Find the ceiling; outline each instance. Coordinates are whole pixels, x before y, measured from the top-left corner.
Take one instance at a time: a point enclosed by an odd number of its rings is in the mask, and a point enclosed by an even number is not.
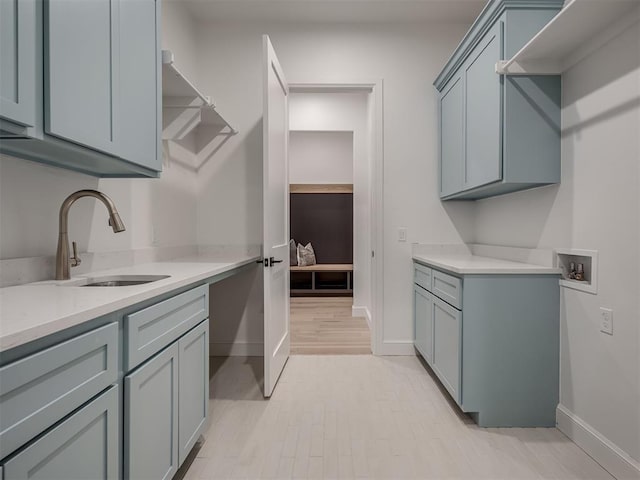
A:
[[[387,23],[392,22],[437,23],[472,23],[488,0],[164,0],[184,2],[195,19],[218,23],[238,22],[327,23]]]

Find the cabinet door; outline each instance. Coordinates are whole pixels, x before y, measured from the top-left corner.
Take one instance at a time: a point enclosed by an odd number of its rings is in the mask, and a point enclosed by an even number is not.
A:
[[[434,338],[433,369],[453,398],[457,403],[461,404],[460,386],[461,372],[461,337],[462,313],[458,310],[437,298],[433,296],[433,334]]]
[[[179,418],[178,422],[179,452],[179,466],[183,463],[201,434],[207,427],[209,395],[209,323],[207,319],[180,339],[179,343]]]
[[[124,472],[127,479],[141,479],[170,480],[176,472],[178,467],[178,438],[177,434],[178,418],[178,343],[175,342],[125,378],[125,393]]]
[[[116,479],[120,478],[119,471],[118,387],[114,385],[110,389],[69,417],[5,462],[4,467],[4,480],[18,479],[65,480],[98,480]]]
[[[459,192],[463,190],[464,164],[464,120],[463,97],[463,75],[457,75],[451,79],[441,94],[440,103],[440,193],[442,197]]]
[[[36,39],[36,13],[35,0],[1,0],[0,5],[0,117],[27,126],[34,126],[36,113],[35,105]]]
[[[44,19],[45,74],[44,83],[45,113],[45,129],[46,133],[113,155],[118,155],[117,135],[119,94],[118,90],[119,66],[118,55],[119,51],[117,22],[119,0],[49,0],[45,2]]]
[[[160,107],[161,103],[159,30],[160,0],[136,0],[134,1],[121,1],[119,7],[120,67],[119,131],[120,156],[126,160],[156,170],[161,170],[160,124],[161,118]]]
[[[487,33],[483,39],[474,50],[464,66],[465,78],[464,82],[465,100],[465,177],[464,190],[470,189],[498,181],[502,178],[502,130],[501,126],[502,112],[502,87],[503,77],[495,73],[495,64],[502,56],[502,37],[503,23],[498,21]]]
[[[414,346],[430,366],[433,362],[433,301],[430,294],[419,286],[414,285]]]
[[[0,368],[0,459],[15,451],[33,438],[59,421],[117,380],[118,374],[118,324],[111,323],[48,348],[37,352]]]

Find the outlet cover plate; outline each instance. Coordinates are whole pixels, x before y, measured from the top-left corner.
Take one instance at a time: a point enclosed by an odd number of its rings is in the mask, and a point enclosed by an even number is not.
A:
[[[600,307],[600,324],[601,326],[600,331],[604,333],[609,335],[613,335],[613,310],[608,308]]]

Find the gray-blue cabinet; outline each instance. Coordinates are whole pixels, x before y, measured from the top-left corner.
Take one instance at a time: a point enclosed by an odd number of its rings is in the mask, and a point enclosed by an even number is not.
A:
[[[110,480],[119,478],[119,452],[118,387],[115,385],[87,404],[13,456],[5,460],[3,467],[4,480],[25,480],[29,479],[56,480]]]
[[[414,345],[416,349],[428,362],[433,362],[433,298],[430,293],[418,285],[414,285]]]
[[[207,425],[209,388],[208,365],[209,359],[208,320],[204,320],[196,327],[136,369],[124,378],[125,393],[124,476],[131,479],[171,479],[185,459]]]
[[[120,177],[158,176],[162,166],[162,150],[160,146],[161,117],[160,0],[70,0],[16,1],[17,9],[11,9],[13,1],[2,2],[3,23],[2,40],[6,38],[21,40],[3,25],[19,25],[23,6],[33,4],[33,29],[22,28],[17,31],[27,37],[13,48],[11,44],[4,45],[0,51],[2,78],[18,79],[20,102],[25,95],[33,104],[31,109],[27,103],[19,107],[33,113],[30,123],[20,118],[10,100],[16,103],[13,84],[9,82],[2,92],[0,135],[0,152],[13,156],[75,170],[95,176]],[[32,55],[33,81],[28,84],[26,74],[21,74],[23,50]]]
[[[30,355],[0,368],[0,459],[12,453],[117,380],[118,374],[118,327],[116,323],[110,323],[101,327]]]
[[[439,103],[440,127],[439,132],[440,136],[441,194],[447,196],[461,191],[463,187],[464,171],[464,112],[463,105],[464,85],[462,75],[459,74],[449,80],[442,92]]]
[[[180,465],[185,461],[189,453],[207,426],[209,403],[209,336],[208,321],[205,321],[181,338],[178,343],[179,353],[179,400],[178,429],[178,456]]]
[[[45,133],[116,156],[118,152],[119,60],[118,56],[120,51],[118,21],[120,0],[64,1],[49,0],[44,3],[44,67]]]
[[[414,266],[414,346],[463,412],[468,412],[480,427],[539,427],[554,426],[559,396],[559,276],[554,274],[515,275],[493,274],[466,274],[461,276],[415,261]]]
[[[168,293],[15,348],[0,354],[0,465],[5,471],[0,480],[29,478],[46,480],[67,479],[89,480],[100,479],[171,479],[208,426],[209,410],[209,287],[205,284]]]
[[[209,397],[209,317],[208,285],[202,285],[152,304],[142,309],[124,315],[125,371],[130,371],[124,378],[125,397],[124,406],[125,423],[124,442],[124,477],[132,479],[171,479],[185,459],[207,426]]]
[[[161,85],[160,12],[160,0],[121,0],[119,7],[119,42],[121,46],[119,53],[119,101],[118,108],[119,156],[153,171],[162,171],[161,127],[162,123]]]
[[[466,35],[433,84],[438,91],[439,115],[439,174],[440,196],[443,200],[456,199],[478,199],[560,182],[560,132],[561,84],[559,76],[503,77],[495,72],[496,63],[517,51],[562,8],[563,0],[491,0]]]
[[[432,304],[433,338],[437,339],[433,345],[432,368],[456,402],[461,403],[460,389],[461,377],[461,356],[462,312],[438,298],[434,297]]]
[[[465,190],[477,188],[501,180],[502,168],[500,155],[501,151],[501,116],[500,112],[501,98],[501,77],[495,73],[494,68],[497,59],[501,58],[501,53],[503,22],[499,21],[489,30],[478,44],[463,67],[465,110],[465,154],[463,188]]]
[[[5,122],[0,123],[0,132],[8,136],[15,135],[25,127],[31,127],[35,125],[36,117],[34,93],[36,86],[36,0],[2,0],[0,4],[0,119],[15,122],[15,131],[6,131],[2,128]]]
[[[124,476],[128,479],[143,479],[170,480],[178,469],[178,350],[178,344],[174,343],[135,371],[124,378],[125,398],[124,404],[125,420],[124,445],[125,449],[124,468]]]

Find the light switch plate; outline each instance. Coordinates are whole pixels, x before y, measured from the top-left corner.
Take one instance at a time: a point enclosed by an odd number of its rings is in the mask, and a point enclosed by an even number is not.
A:
[[[398,230],[398,241],[401,242],[406,242],[407,240],[407,228],[405,227],[400,227]]]
[[[613,310],[611,309],[601,307],[600,310],[601,320],[600,318],[601,325],[601,329],[600,327],[601,332],[605,333],[609,335],[613,335]]]

